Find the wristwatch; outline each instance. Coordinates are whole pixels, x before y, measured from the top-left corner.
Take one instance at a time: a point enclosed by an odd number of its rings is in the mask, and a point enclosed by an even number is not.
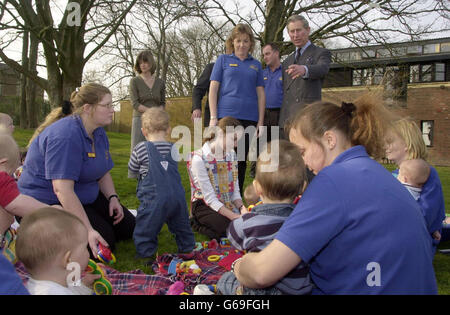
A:
[[[118,196],[119,195],[114,194],[108,197],[108,202],[110,202],[113,197],[116,197],[120,203],[120,200]]]

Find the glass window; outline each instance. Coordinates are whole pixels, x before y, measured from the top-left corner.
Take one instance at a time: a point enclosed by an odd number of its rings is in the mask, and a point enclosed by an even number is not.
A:
[[[410,77],[409,82],[412,83],[419,82],[420,66],[418,65],[411,65],[410,68]]]
[[[375,68],[373,79],[373,84],[378,85],[382,83],[384,73],[384,69],[382,68]]]
[[[358,86],[362,84],[362,70],[360,69],[356,70],[353,70],[352,73],[352,85],[354,86]]]
[[[338,61],[348,61],[349,59],[349,53],[347,52],[340,52],[339,54],[338,52],[336,56]]]
[[[433,145],[433,137],[434,121],[421,121],[421,124],[422,136],[425,143],[428,147]]]
[[[435,66],[435,81],[445,81],[445,64],[443,63],[436,63]]]
[[[352,60],[360,60],[361,58],[361,53],[358,51],[353,51],[349,53],[349,59]]]
[[[421,81],[424,82],[428,82],[432,81],[432,65],[422,65],[421,77]]]
[[[441,43],[440,48],[440,52],[450,52],[450,42],[446,43]]]
[[[364,59],[371,58],[375,58],[376,56],[376,51],[373,49],[367,49],[362,52],[362,58]]]
[[[391,55],[389,50],[384,48],[382,49],[378,49],[377,52],[377,58],[383,58],[390,57]]]
[[[412,46],[408,46],[407,49],[407,54],[421,54],[422,52],[422,46],[416,45]]]
[[[423,53],[426,54],[435,53],[439,53],[439,44],[428,44],[423,46]]]

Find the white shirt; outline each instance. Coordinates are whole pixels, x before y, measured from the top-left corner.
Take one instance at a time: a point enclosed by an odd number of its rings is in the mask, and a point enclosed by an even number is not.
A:
[[[31,295],[92,295],[93,291],[82,284],[79,286],[73,286],[65,287],[53,281],[37,280],[30,278],[26,286],[28,290]]]
[[[210,179],[203,160],[201,156],[194,154],[191,163],[191,173],[193,177],[193,181],[195,186],[200,188],[204,198],[204,202],[211,208],[217,212],[224,204],[218,199],[215,191],[210,181]],[[234,187],[234,191],[232,197],[232,201],[242,199],[240,194],[239,185],[238,179],[235,180]],[[208,141],[202,146],[202,152],[204,156],[213,155]]]

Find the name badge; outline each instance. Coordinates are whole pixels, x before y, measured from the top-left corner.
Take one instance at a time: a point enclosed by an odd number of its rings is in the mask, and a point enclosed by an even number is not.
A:
[[[238,64],[229,64],[230,67],[238,67]]]
[[[264,77],[264,80],[268,80],[268,78],[266,77]]]
[[[91,158],[95,158],[96,156],[96,154],[94,153],[89,153],[88,151],[88,157]]]

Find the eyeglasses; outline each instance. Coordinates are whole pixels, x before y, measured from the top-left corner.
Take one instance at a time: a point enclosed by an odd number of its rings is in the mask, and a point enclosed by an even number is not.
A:
[[[106,104],[97,103],[96,105],[98,105],[106,108],[112,110],[110,109],[114,109],[114,105],[112,103]]]

